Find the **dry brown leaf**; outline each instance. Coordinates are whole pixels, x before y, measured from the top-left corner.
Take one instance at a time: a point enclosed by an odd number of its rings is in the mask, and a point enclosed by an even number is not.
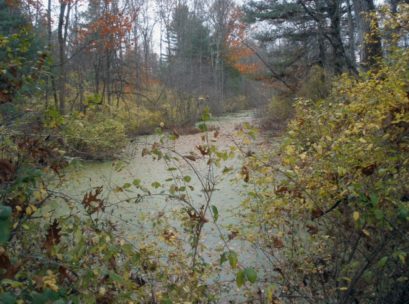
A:
[[[61,237],[60,232],[61,232],[61,228],[59,226],[57,219],[55,219],[48,229],[47,232],[46,239],[44,243],[44,248],[49,252],[50,252],[53,246],[57,245],[60,241]]]

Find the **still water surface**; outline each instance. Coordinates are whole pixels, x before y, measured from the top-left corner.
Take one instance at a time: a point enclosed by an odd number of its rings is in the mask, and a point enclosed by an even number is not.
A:
[[[155,237],[157,232],[148,219],[163,214],[169,214],[181,207],[180,203],[173,201],[166,200],[159,196],[146,198],[135,203],[135,193],[130,191],[114,191],[119,187],[138,179],[148,187],[154,182],[158,182],[163,185],[156,192],[167,189],[170,183],[165,181],[173,176],[174,171],[168,171],[164,161],[153,160],[151,156],[142,156],[142,150],[151,146],[153,142],[158,141],[159,137],[155,135],[137,137],[125,150],[120,161],[93,162],[77,161],[70,166],[65,175],[66,181],[58,190],[80,202],[85,193],[98,186],[104,186],[103,194],[105,201],[111,205],[107,213],[123,230],[124,238],[128,240],[137,240],[142,230],[147,236]],[[218,223],[222,232],[226,234],[230,233],[231,226],[240,225],[240,218],[236,216],[243,198],[243,183],[231,181],[237,177],[244,159],[238,157],[229,160],[214,172],[219,181],[213,194],[211,204],[217,206],[219,213]],[[244,123],[254,123],[254,111],[244,111],[237,113],[214,118],[209,124],[220,128],[217,140],[214,144],[220,149],[227,149],[231,146],[241,145],[241,140],[236,131]],[[229,243],[229,247],[239,253],[240,263],[246,267],[252,267],[262,272],[267,262],[264,256],[249,244],[239,240],[234,240]],[[218,230],[211,220],[205,227],[202,237],[202,242],[207,245],[205,260],[216,262],[220,257],[220,250],[222,243]],[[192,177],[190,184],[196,189],[190,193],[195,205],[199,209],[205,200],[200,183],[192,170],[187,164],[182,162],[178,165],[183,175],[188,175]],[[183,155],[195,150],[195,146],[202,143],[200,134],[180,136],[177,141],[171,144],[176,151]],[[237,298],[238,291],[234,283],[226,285],[225,299]],[[221,279],[225,282],[230,281],[234,282],[234,274],[226,267]],[[194,164],[201,174],[205,174],[207,169],[205,163],[199,161]],[[221,171],[226,166],[236,169],[227,175],[223,175]],[[245,149],[257,149],[257,143],[250,147],[246,145]],[[174,226],[176,231],[180,228],[175,220]],[[124,202],[129,198],[131,202]]]

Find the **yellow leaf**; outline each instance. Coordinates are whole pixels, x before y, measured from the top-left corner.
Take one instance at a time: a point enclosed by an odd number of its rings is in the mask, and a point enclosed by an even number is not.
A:
[[[47,194],[47,191],[46,190],[42,185],[38,190],[33,193],[34,198],[38,201],[42,201],[46,198]]]
[[[353,214],[353,219],[356,221],[358,221],[360,217],[360,213],[358,211],[354,211]]]
[[[287,155],[293,155],[295,151],[295,147],[293,145],[289,145],[286,147],[286,151]]]
[[[337,166],[337,171],[340,176],[342,177],[342,176],[346,175],[347,171],[345,168],[339,166],[338,168]]]
[[[41,279],[43,279],[43,283],[45,287],[47,287],[52,290],[56,292],[60,289],[59,288],[57,284],[57,280],[56,276],[52,271],[48,270],[47,273],[48,274]]]
[[[365,229],[362,230],[362,231],[365,235],[369,237],[370,235],[369,231]]]
[[[29,216],[33,213],[31,209],[31,206],[28,206],[25,211],[26,215]]]
[[[26,208],[25,212],[27,216],[30,216],[37,211],[37,207],[31,204]]]
[[[100,287],[98,292],[100,296],[104,296],[106,293],[106,289],[104,287]]]
[[[34,205],[30,204],[26,209],[25,212],[27,216],[30,216],[37,211],[37,209]]]
[[[323,149],[321,145],[317,144],[315,144],[313,145],[316,150],[318,153],[318,154],[322,154],[323,153]]]

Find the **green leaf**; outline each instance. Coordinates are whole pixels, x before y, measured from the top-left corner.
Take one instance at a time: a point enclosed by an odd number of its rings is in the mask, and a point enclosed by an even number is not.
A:
[[[163,132],[162,128],[155,128],[154,134],[155,133],[157,135],[162,135],[163,133]]]
[[[218,210],[216,206],[212,205],[211,207],[213,215],[214,222],[217,222],[219,215],[219,214]]]
[[[211,116],[210,111],[209,113],[209,108],[205,108],[201,116],[201,120],[205,122],[210,120]]]
[[[404,221],[409,221],[409,209],[405,207],[400,207],[398,211],[398,215],[399,219],[400,219]]]
[[[117,274],[116,273],[111,271],[109,274],[109,276],[112,281],[120,283],[124,283],[124,278],[121,276]]]
[[[229,263],[230,265],[233,269],[237,268],[238,261],[238,257],[236,252],[233,251],[229,251],[228,256]]]
[[[122,188],[127,189],[128,189],[132,186],[131,185],[130,183],[125,183],[122,187]]]
[[[6,293],[4,293],[0,294],[0,303],[5,304],[15,304],[17,300],[15,296],[8,292]]]
[[[223,171],[221,172],[224,174],[226,174],[232,171],[233,169],[230,167],[224,167]]]
[[[376,193],[372,193],[370,196],[370,199],[372,206],[376,206],[378,204],[379,200],[379,198],[377,194]]]
[[[198,125],[198,127],[201,132],[205,132],[208,131],[207,125],[204,123],[202,123]]]
[[[377,263],[379,267],[383,268],[386,264],[388,260],[388,257],[386,256],[382,258],[377,262],[379,263]]]
[[[246,276],[244,271],[240,270],[236,275],[236,283],[239,288],[244,285],[244,284],[246,280]]]
[[[174,195],[178,188],[177,187],[175,184],[172,184],[169,189],[170,194]]]
[[[8,206],[6,206],[0,205],[0,220],[8,220],[10,217],[12,213],[12,209]]]
[[[151,185],[153,188],[157,189],[162,185],[158,182],[153,182]]]
[[[254,283],[256,282],[257,278],[257,272],[252,268],[246,268],[244,271],[246,277],[249,282]]]
[[[9,206],[0,206],[0,244],[4,244],[9,240],[10,234],[10,229],[11,223],[10,221],[12,210]]]
[[[401,264],[404,265],[406,264],[406,261],[407,253],[403,251],[397,251],[393,253],[393,257],[400,260]]]
[[[220,261],[220,265],[221,265],[228,260],[227,255],[227,254],[225,251],[222,255],[221,253]]]
[[[373,213],[376,219],[378,220],[382,220],[384,217],[384,212],[383,214],[382,210],[378,209],[374,209],[376,210],[373,210]]]
[[[4,286],[8,285],[12,288],[20,288],[24,286],[24,283],[17,281],[16,281],[9,279],[4,279],[1,281],[1,285]],[[1,300],[0,298],[0,302],[1,304]]]
[[[170,134],[169,137],[169,138],[171,141],[175,141],[180,137],[174,134]]]

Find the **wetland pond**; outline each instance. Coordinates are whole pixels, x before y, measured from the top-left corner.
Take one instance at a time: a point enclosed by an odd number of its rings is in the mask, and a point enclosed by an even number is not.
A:
[[[103,186],[103,197],[108,206],[106,213],[114,223],[120,227],[121,235],[124,239],[137,245],[147,239],[160,238],[163,231],[158,231],[152,219],[167,215],[171,227],[176,231],[181,231],[180,222],[176,219],[172,219],[173,214],[183,207],[180,202],[163,198],[160,193],[168,190],[176,175],[189,176],[188,180],[192,190],[188,195],[198,210],[205,201],[205,196],[202,185],[197,175],[200,174],[204,179],[209,174],[206,162],[202,160],[195,161],[192,168],[186,161],[179,162],[172,171],[168,169],[173,165],[161,160],[154,160],[151,155],[143,155],[144,149],[150,149],[153,143],[159,140],[160,135],[149,135],[136,137],[124,151],[119,161],[92,162],[88,161],[73,161],[66,171],[64,176],[65,182],[55,190],[69,196],[71,200],[81,202],[84,194],[99,186]],[[211,174],[217,182],[211,200],[211,205],[217,206],[218,214],[217,226],[212,219],[204,225],[200,243],[206,245],[203,258],[208,262],[219,263],[221,253],[226,244],[219,235],[230,235],[234,226],[240,224],[240,219],[238,215],[245,190],[243,181],[238,178],[242,166],[243,158],[235,156],[228,159],[219,167],[213,167]],[[217,149],[229,151],[231,147],[243,146],[243,138],[237,135],[237,130],[244,124],[252,125],[255,121],[255,111],[243,111],[241,112],[213,118],[206,125],[218,128],[217,139],[213,139],[215,133],[209,132]],[[251,267],[262,273],[268,262],[264,256],[249,244],[237,238],[228,242],[228,247],[239,254],[239,263],[247,267]],[[202,143],[203,133],[189,135],[181,135],[176,141],[169,143],[176,152],[186,156],[191,151],[197,151],[196,147]],[[216,278],[209,279],[220,282],[224,282],[223,299],[236,299],[239,293],[235,284],[234,272],[226,264]],[[145,185],[153,195],[139,197],[133,190],[134,184]],[[256,149],[263,144],[263,139],[246,145],[244,149]],[[227,168],[231,168],[228,174],[221,172]]]

